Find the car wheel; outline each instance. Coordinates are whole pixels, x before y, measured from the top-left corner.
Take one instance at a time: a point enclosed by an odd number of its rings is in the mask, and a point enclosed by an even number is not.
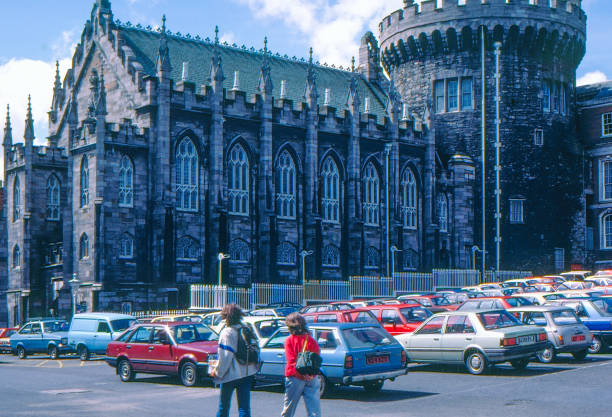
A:
[[[90,358],[90,354],[88,348],[85,346],[80,346],[77,351],[78,354],[81,361],[88,361]]]
[[[117,371],[122,382],[130,382],[134,380],[136,374],[134,372],[132,367],[127,359],[123,359],[119,361],[117,367]]]
[[[519,358],[521,359],[517,359],[513,360],[510,362],[513,368],[517,370],[521,370],[526,368],[529,363],[529,358]]]
[[[369,393],[376,393],[380,392],[384,384],[384,380],[378,380],[374,381],[370,381],[364,382],[363,388]]]
[[[184,386],[190,387],[194,386],[197,382],[197,369],[196,365],[192,362],[187,361],[183,364],[180,369],[180,377],[181,381]]]
[[[601,352],[603,349],[603,344],[601,340],[598,336],[594,336],[591,344],[588,349],[588,353],[592,354],[596,354]]]
[[[468,353],[465,359],[465,364],[467,369],[471,374],[478,375],[482,374],[485,370],[487,366],[487,362],[486,359],[482,353],[478,351],[472,351]]]
[[[545,363],[550,363],[555,360],[556,356],[556,352],[553,346],[548,346],[546,349],[537,353],[537,358],[540,362]]]
[[[57,346],[53,345],[50,345],[48,349],[48,354],[50,358],[50,359],[55,360],[59,358],[59,352]]]
[[[24,359],[28,356],[27,355],[25,348],[22,346],[18,346],[16,349],[16,353],[19,359]]]
[[[575,360],[581,361],[585,359],[588,353],[588,349],[585,349],[580,351],[572,353],[572,357],[573,356]]]

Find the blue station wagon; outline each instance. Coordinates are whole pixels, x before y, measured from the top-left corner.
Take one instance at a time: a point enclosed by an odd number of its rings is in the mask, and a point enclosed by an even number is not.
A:
[[[10,345],[11,351],[21,359],[25,359],[28,354],[37,353],[47,353],[51,359],[58,359],[61,354],[73,351],[68,344],[67,334],[68,324],[65,320],[49,319],[31,321],[27,323],[17,332],[10,336]]]
[[[386,331],[380,325],[352,323],[309,324],[309,330],[321,348],[322,363],[321,370],[321,391],[325,393],[337,386],[358,385],[370,392],[376,392],[381,390],[386,379],[392,380],[408,372],[406,354],[401,345]],[[283,384],[284,380],[285,364],[284,342],[290,334],[287,328],[283,327],[273,334],[261,350],[262,367],[256,378],[258,382]]]
[[[136,319],[129,315],[114,313],[83,313],[79,314],[75,314],[72,320],[68,334],[68,342],[71,347],[79,356],[82,361],[89,360],[91,354],[105,354],[107,346],[111,341],[124,331],[136,323]]]

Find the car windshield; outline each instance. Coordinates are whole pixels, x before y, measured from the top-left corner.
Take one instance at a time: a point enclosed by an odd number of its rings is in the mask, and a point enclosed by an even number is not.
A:
[[[174,338],[178,344],[182,344],[203,341],[211,341],[218,340],[218,335],[208,327],[199,323],[193,323],[191,324],[185,324],[173,326],[172,331]]]
[[[521,297],[511,297],[506,299],[506,302],[512,306],[515,307],[528,305],[532,305],[534,303],[529,300],[529,299]]]
[[[407,307],[402,309],[401,307],[400,312],[408,322],[421,322],[425,320],[433,314],[430,311],[424,308],[418,307]]]
[[[421,298],[417,299],[419,304],[426,307],[430,307],[433,305],[431,300],[428,298]]]
[[[593,303],[603,315],[612,315],[612,300],[603,298],[602,298],[591,301],[593,302]]]
[[[374,315],[369,311],[355,311],[351,312],[347,312],[343,313],[346,322],[365,323],[374,324],[378,323],[378,322]]]
[[[260,338],[269,338],[273,334],[281,327],[284,325],[283,320],[270,320],[258,322],[253,325],[257,328],[257,332]]]
[[[579,324],[580,321],[574,312],[570,310],[560,311],[552,312],[551,314],[553,322],[557,325],[572,325]]]
[[[68,331],[69,327],[68,323],[63,321],[55,321],[53,322],[44,322],[44,324],[43,328],[45,333],[51,333],[64,331]]]
[[[111,326],[113,330],[113,332],[121,332],[129,328],[138,322],[134,319],[118,319],[116,320],[111,320]]]
[[[285,317],[294,312],[297,311],[296,308],[290,307],[282,307],[278,308],[275,308],[275,310],[278,316],[283,317]]]
[[[347,344],[351,349],[358,349],[369,348],[379,346],[387,345],[392,343],[392,337],[388,335],[385,331],[380,328],[374,327],[362,327],[358,328],[343,329],[342,333]]]
[[[507,327],[518,326],[522,324],[513,316],[509,313],[505,311],[496,311],[492,312],[477,313],[477,315],[484,328],[487,330],[493,330]]]

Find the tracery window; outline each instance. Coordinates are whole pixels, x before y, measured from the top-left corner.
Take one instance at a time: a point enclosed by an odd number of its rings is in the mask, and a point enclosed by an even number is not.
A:
[[[129,234],[125,233],[120,240],[120,250],[119,257],[125,259],[132,259],[134,251],[133,250],[134,245],[133,238]]]
[[[278,216],[284,218],[295,219],[296,215],[296,173],[295,164],[291,156],[288,151],[285,150],[279,155],[276,166],[276,186],[277,191],[276,198]]]
[[[378,173],[372,162],[369,162],[365,167],[363,179],[364,192],[363,197],[364,220],[366,225],[370,225],[375,226],[379,225],[380,205],[380,186]]]
[[[83,233],[80,238],[79,245],[79,259],[84,259],[88,257],[89,255],[89,242],[88,237],[86,233]]]
[[[230,258],[230,262],[237,263],[245,263],[249,261],[249,246],[247,242],[241,239],[236,239],[231,242],[229,246]]]
[[[327,222],[337,223],[339,222],[340,200],[340,178],[337,165],[332,157],[327,157],[322,165],[321,176],[321,208],[323,220]]]
[[[89,202],[89,176],[88,159],[87,155],[84,155],[81,162],[80,177],[80,207],[86,207]]]
[[[190,138],[186,137],[181,140],[175,151],[176,161],[176,188],[177,208],[184,211],[198,211],[198,157],[195,145]]]
[[[400,185],[401,185],[401,205],[400,209],[404,226],[405,228],[416,229],[417,227],[417,189],[414,175],[410,169],[406,169],[403,174]]]
[[[448,202],[446,197],[444,194],[438,195],[437,204],[438,223],[440,232],[448,232]]]
[[[20,186],[19,177],[15,176],[13,191],[13,221],[17,221],[20,217],[21,213],[20,198]]]
[[[288,242],[283,242],[278,245],[277,252],[277,264],[282,265],[296,265],[297,259],[297,255],[295,246]]]
[[[16,244],[13,250],[13,268],[17,268],[21,266],[21,254],[20,247],[17,245]]]
[[[376,248],[372,247],[368,247],[366,252],[365,267],[365,268],[370,269],[378,269],[380,265],[380,256],[379,252]]]
[[[53,174],[48,178],[47,185],[47,220],[60,220],[60,184],[58,178]]]
[[[125,207],[133,207],[133,183],[134,171],[133,164],[130,158],[124,155],[121,159],[119,173],[119,205]]]
[[[228,161],[228,189],[230,204],[229,214],[249,215],[249,163],[247,155],[243,147],[239,143],[230,150]]]
[[[194,239],[188,236],[184,236],[178,240],[177,245],[177,260],[184,260],[193,261],[199,259],[199,247],[198,242]]]
[[[338,247],[330,244],[325,246],[323,252],[322,266],[327,267],[338,267],[340,264],[340,255]]]

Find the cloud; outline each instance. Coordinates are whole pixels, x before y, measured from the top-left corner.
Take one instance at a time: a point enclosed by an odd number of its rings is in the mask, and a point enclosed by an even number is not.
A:
[[[263,19],[278,19],[283,21],[286,26],[294,28],[306,36],[320,60],[331,64],[346,65],[350,62],[352,56],[357,56],[360,38],[366,30],[371,30],[376,34],[379,21],[392,10],[402,7],[402,1],[396,0],[234,0],[248,6],[256,18]]]
[[[228,32],[223,34],[220,36],[220,42],[226,42],[229,44],[237,43],[236,42],[236,37],[234,33],[232,32]]]
[[[579,78],[576,82],[577,86],[600,83],[604,82],[608,80],[607,76],[601,71],[593,71],[595,72],[590,72]]]

